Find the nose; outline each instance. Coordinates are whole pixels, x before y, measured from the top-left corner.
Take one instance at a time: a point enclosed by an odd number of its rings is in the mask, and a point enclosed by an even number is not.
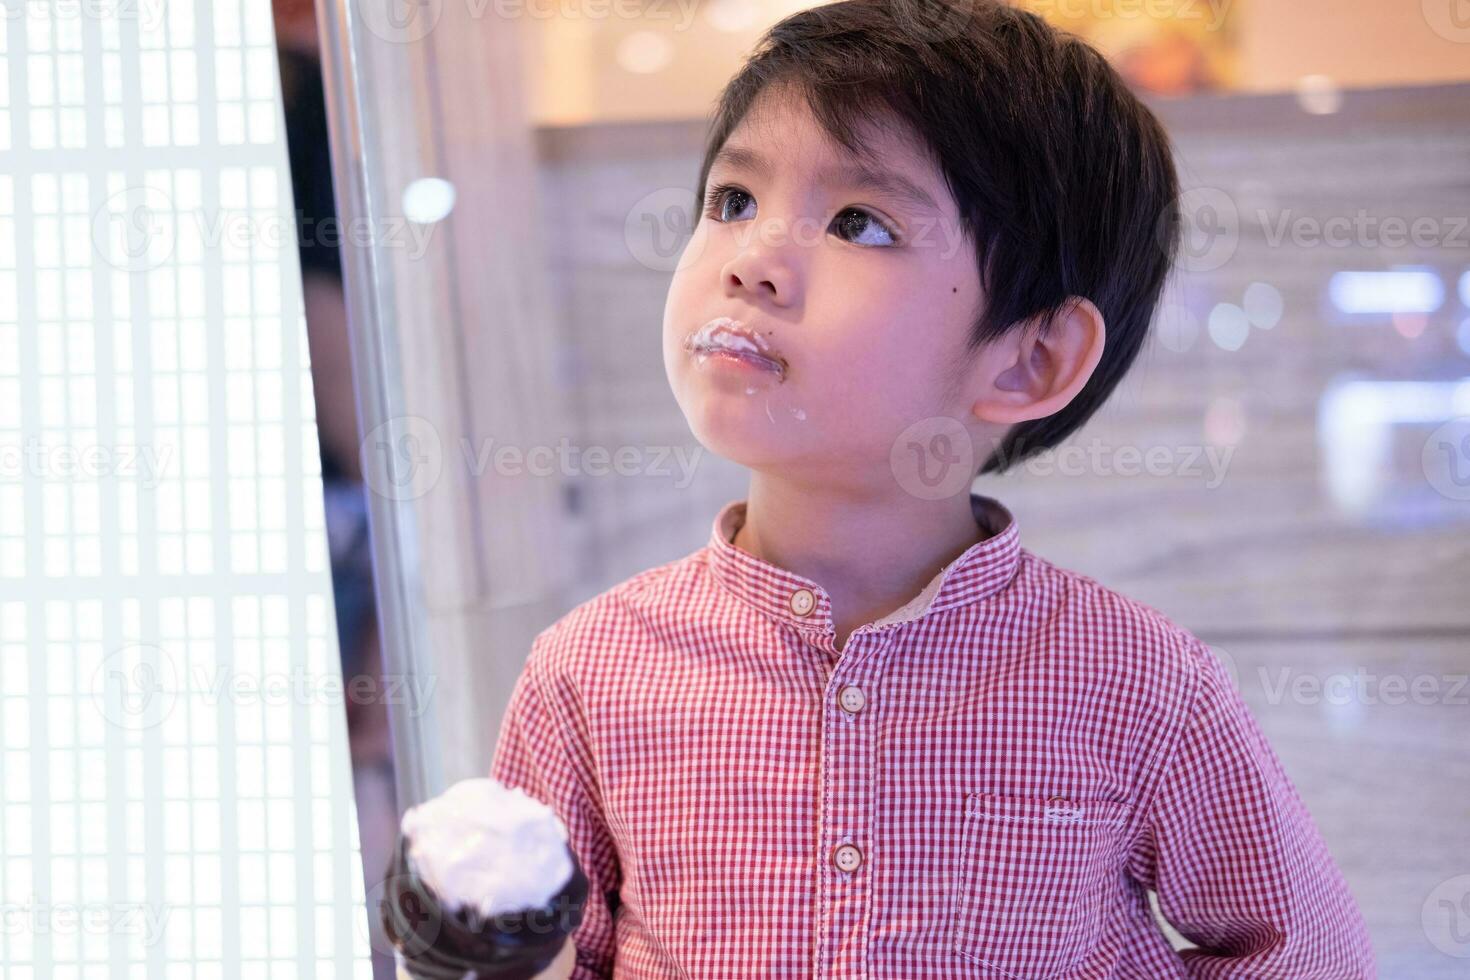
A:
[[[795,273],[780,249],[773,248],[766,244],[757,244],[745,248],[727,262],[721,273],[726,294],[733,297],[742,293],[755,294],[751,299],[788,306],[795,301],[797,288]]]

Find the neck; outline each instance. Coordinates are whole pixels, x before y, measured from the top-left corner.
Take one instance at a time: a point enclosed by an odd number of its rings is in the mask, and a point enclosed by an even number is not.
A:
[[[732,541],[739,549],[821,584],[845,619],[875,620],[910,601],[949,563],[989,534],[977,526],[967,492],[936,500],[920,499],[895,486],[880,492],[827,487],[816,490],[758,472],[752,476],[744,521]]]

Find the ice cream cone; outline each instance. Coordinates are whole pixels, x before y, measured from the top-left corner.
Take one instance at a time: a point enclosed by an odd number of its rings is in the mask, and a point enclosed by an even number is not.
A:
[[[569,937],[562,952],[548,968],[536,976],[532,980],[570,980],[575,967],[575,945]],[[396,980],[416,980],[408,972],[401,951],[395,949]]]
[[[464,781],[405,816],[385,880],[381,913],[384,935],[393,943],[398,980],[568,980],[576,966],[572,935],[581,920],[590,882],[566,843],[566,832],[548,808],[522,793],[484,779]]]

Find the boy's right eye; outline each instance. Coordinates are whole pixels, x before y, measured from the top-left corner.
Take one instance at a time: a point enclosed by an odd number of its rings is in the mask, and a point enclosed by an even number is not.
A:
[[[706,195],[705,200],[704,215],[721,222],[733,220],[725,211],[725,206],[728,202],[727,194],[730,198],[753,200],[748,193],[727,184],[721,184],[710,189]]]

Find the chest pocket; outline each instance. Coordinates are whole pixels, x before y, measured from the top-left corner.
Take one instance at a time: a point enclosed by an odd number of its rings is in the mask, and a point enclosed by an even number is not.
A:
[[[1121,864],[1124,828],[1132,807],[1122,802],[969,794],[966,801],[953,911],[953,945],[957,955],[1018,980],[1043,980],[1061,974],[1082,959],[1100,941],[1106,900]]]

